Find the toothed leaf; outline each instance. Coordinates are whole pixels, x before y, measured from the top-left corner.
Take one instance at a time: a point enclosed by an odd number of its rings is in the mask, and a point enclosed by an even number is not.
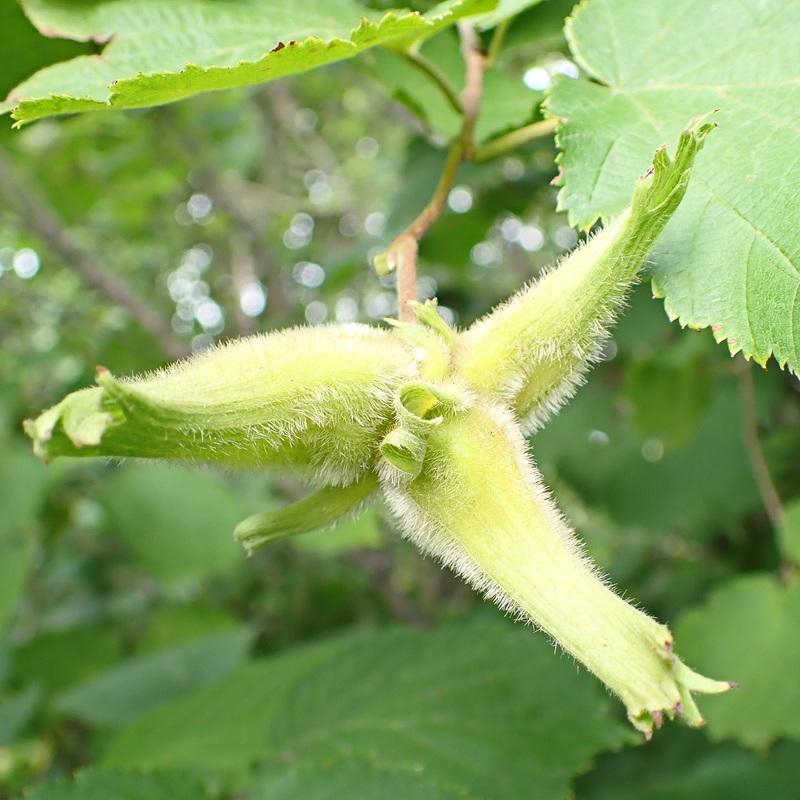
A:
[[[683,614],[675,627],[685,654],[702,669],[724,675],[740,685],[740,689],[727,695],[724,701],[712,697],[705,701],[703,708],[708,720],[707,733],[714,739],[734,738],[746,747],[764,750],[777,740],[784,737],[800,740],[800,683],[795,679],[800,672],[800,582],[796,578],[784,586],[768,574],[754,574],[733,579],[721,585],[702,606]]]
[[[82,56],[42,70],[15,88],[2,110],[13,109],[13,117],[22,123],[54,114],[115,108],[120,109],[158,105],[182,99],[201,92],[257,84],[352,57],[376,45],[393,45],[429,35],[463,16],[493,9],[497,0],[449,0],[425,13],[397,11],[378,15],[354,0],[232,0],[211,4],[197,0],[171,0],[167,5],[156,0],[100,1],[88,5],[67,0],[26,0],[24,7],[31,20],[46,34],[108,43],[100,56]]]
[[[678,4],[670,0],[591,0],[580,5],[565,29],[575,58],[587,77],[557,82],[548,99],[548,112],[558,118],[563,185],[559,195],[560,207],[569,211],[571,223],[587,228],[599,217],[606,219],[624,209],[638,164],[656,146],[678,130],[687,114],[719,107],[714,145],[703,156],[682,207],[654,251],[653,286],[670,316],[691,327],[711,327],[717,340],[763,364],[772,355],[778,363],[800,371],[800,161],[796,158],[800,147],[800,49],[797,44],[800,9],[792,0],[772,0],[744,5],[736,0],[686,0]]]
[[[586,770],[594,753],[619,746],[628,734],[612,717],[610,702],[596,684],[557,662],[545,640],[502,620],[445,628],[431,632],[395,629],[298,648],[245,666],[219,683],[150,712],[112,740],[105,754],[108,764],[234,770],[259,762],[264,796],[272,798],[325,798],[362,797],[411,800],[470,798],[551,800],[569,795],[569,778]]]
[[[687,186],[692,165],[714,125],[707,117],[698,117],[681,133],[673,161],[663,146],[657,150],[651,166],[636,183],[630,207],[622,215],[564,260],[557,268],[484,318],[460,336],[455,349],[457,369],[478,389],[492,393],[510,404],[531,429],[538,427],[571,396],[591,364],[621,304],[644,263],[649,250],[681,202]],[[643,171],[647,162],[640,162]]]

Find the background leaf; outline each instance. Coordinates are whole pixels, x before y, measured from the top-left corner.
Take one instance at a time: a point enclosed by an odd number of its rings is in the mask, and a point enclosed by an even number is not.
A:
[[[476,21],[478,27],[482,30],[487,30],[496,26],[505,20],[539,4],[543,0],[499,0],[495,10],[479,17]]]
[[[593,752],[618,746],[628,734],[611,718],[609,701],[592,681],[555,658],[544,638],[500,622],[439,629],[435,634],[404,630],[387,630],[313,649],[303,648],[244,667],[221,683],[148,714],[111,741],[106,761],[115,765],[164,766],[216,765],[241,768],[257,757],[263,764],[263,792],[270,797],[333,797],[333,787],[348,786],[352,796],[391,797],[401,786],[407,798],[491,797],[495,800],[566,797],[569,776],[584,771]]]
[[[154,707],[178,695],[218,680],[232,670],[243,659],[252,638],[248,630],[235,630],[204,636],[185,643],[134,658],[67,691],[55,699],[56,708],[93,724],[103,726],[119,726],[129,722]]]
[[[0,694],[0,747],[6,747],[12,743],[19,732],[30,720],[37,708],[40,698],[40,694],[33,686],[25,690],[12,695],[8,694]]]
[[[210,474],[183,468],[152,464],[118,471],[112,477],[103,496],[108,509],[113,534],[124,541],[144,569],[162,583],[171,584],[222,572],[233,567],[242,556],[241,547],[233,540],[232,529],[247,513],[248,506]]]
[[[153,0],[131,0],[123,3],[99,0],[76,4],[66,0],[26,0],[25,10],[40,29],[66,37],[104,42],[113,37],[100,57],[83,56],[41,71],[12,91],[5,109],[14,107],[13,118],[24,122],[48,115],[107,108],[130,108],[163,104],[206,91],[252,85],[352,57],[363,50],[425,36],[465,15],[479,13],[495,6],[495,0],[449,0],[426,14],[395,12],[377,16],[353,0],[229,0],[223,4],[210,5],[199,0],[176,0],[167,7]]]
[[[719,697],[709,697],[702,707],[708,722],[708,733],[713,739],[734,738],[745,746],[763,750],[778,739],[784,737],[800,739],[800,683],[792,678],[800,673],[800,582],[795,578],[785,586],[767,574],[754,574],[733,579],[720,586],[702,607],[688,612],[680,618],[675,628],[676,640],[680,642],[681,654],[694,669],[707,670],[740,684],[741,688],[730,695],[730,703],[719,703]]]
[[[25,589],[28,575],[33,563],[33,539],[39,505],[43,499],[46,487],[44,469],[28,453],[14,448],[9,448],[0,454],[0,632],[4,628],[14,613],[18,602]]]
[[[78,774],[75,780],[59,780],[39,787],[26,796],[29,800],[209,800],[209,796],[196,779],[181,774],[159,773],[145,775],[131,771],[90,769]]]
[[[85,681],[95,674],[111,667],[122,655],[118,635],[106,628],[86,626],[57,632],[43,633],[20,647],[16,650],[13,665],[16,682],[33,684],[48,693],[58,692],[72,685]]]
[[[796,157],[800,146],[800,54],[796,33],[800,26],[800,7],[791,0],[770,0],[745,7],[733,0],[710,4],[700,0],[657,0],[643,4],[633,0],[591,0],[581,5],[566,28],[571,50],[587,78],[560,81],[551,92],[547,111],[558,118],[563,182],[558,204],[569,211],[571,223],[585,227],[620,212],[630,200],[630,188],[656,146],[673,140],[689,116],[720,108],[715,120],[719,127],[698,159],[686,198],[657,244],[652,282],[672,318],[692,327],[711,327],[718,341],[727,340],[731,350],[764,363],[769,357],[800,371],[800,230],[795,222],[800,215],[800,160]]]
[[[800,790],[800,779],[796,767],[800,746],[791,742],[782,742],[768,753],[754,753],[729,742],[722,745],[711,745],[702,733],[676,727],[663,730],[651,745],[599,757],[595,770],[577,781],[576,796],[583,800],[723,800],[752,800],[763,797],[773,800],[794,800]]]
[[[440,89],[428,75],[417,67],[403,59],[402,55],[388,50],[377,50],[368,57],[371,71],[396,100],[402,103],[421,118],[434,133],[447,139],[454,137],[460,129],[461,117],[444,100]],[[523,83],[518,64],[516,69],[497,68],[486,72],[480,114],[476,123],[475,141],[479,143],[514,128],[520,127],[533,119],[543,98],[542,93],[532,91]],[[423,42],[420,53],[433,64],[450,80],[452,85],[460,89],[464,83],[464,70],[458,37],[447,32]]]

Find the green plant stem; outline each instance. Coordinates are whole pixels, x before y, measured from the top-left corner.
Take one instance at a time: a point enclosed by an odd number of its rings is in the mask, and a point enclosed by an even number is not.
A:
[[[452,143],[437,187],[430,201],[408,228],[391,242],[387,250],[387,262],[397,275],[398,316],[402,322],[418,323],[409,302],[416,300],[416,264],[418,243],[440,216],[455,182],[461,162],[470,157],[474,147],[473,142],[474,129],[479,111],[483,85],[483,72],[486,60],[479,48],[481,44],[473,28],[465,25],[459,25],[466,70],[466,81],[460,100],[463,116],[461,131]]]
[[[476,163],[484,162],[504,155],[531,141],[549,136],[555,133],[557,121],[554,117],[532,123],[495,139],[475,149],[472,154],[471,160]]]
[[[486,58],[487,68],[494,65],[501,49],[508,29],[513,21],[515,17],[509,17],[502,21],[495,29],[492,35],[489,46]]]
[[[431,78],[437,85],[444,95],[452,109],[459,115],[463,115],[464,111],[463,105],[458,92],[449,79],[436,65],[416,50],[405,51],[400,53],[407,61],[415,66]]]
[[[754,386],[752,374],[752,367],[749,361],[742,361],[737,370],[742,416],[743,437],[748,458],[765,510],[774,528],[780,527],[784,517],[783,505],[771,477],[759,438]]]

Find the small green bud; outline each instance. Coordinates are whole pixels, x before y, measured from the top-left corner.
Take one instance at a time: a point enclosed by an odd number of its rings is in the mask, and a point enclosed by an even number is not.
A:
[[[405,477],[414,477],[422,470],[427,444],[427,438],[431,429],[442,422],[442,413],[446,410],[451,410],[463,407],[463,402],[459,395],[438,386],[421,382],[411,382],[401,387],[397,395],[396,407],[398,427],[389,432],[380,445],[381,455]]]
[[[415,349],[415,353],[420,365],[420,377],[427,381],[444,380],[451,371],[451,350],[456,337],[455,331],[451,329],[437,311],[437,300],[427,300],[424,304],[414,301],[408,303],[420,324],[399,321],[394,319],[387,319],[386,322],[395,327],[399,334]]]
[[[388,251],[383,251],[373,256],[372,263],[373,269],[378,276],[383,277],[392,274],[396,268],[396,264],[390,261]]]
[[[376,473],[368,473],[366,476],[346,486],[325,486],[300,501],[278,509],[253,515],[240,522],[234,531],[234,536],[250,552],[283,538],[335,525],[344,518],[358,513],[369,498],[378,489],[378,479]]]

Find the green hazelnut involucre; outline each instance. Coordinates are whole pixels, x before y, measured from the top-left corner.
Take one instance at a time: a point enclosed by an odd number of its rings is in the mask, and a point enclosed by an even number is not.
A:
[[[550,497],[529,454],[524,435],[542,425],[571,396],[589,369],[652,245],[682,200],[694,160],[713,124],[700,117],[681,133],[674,160],[662,146],[635,188],[630,207],[555,268],[467,330],[459,333],[444,324],[433,303],[412,304],[419,324],[393,322],[393,331],[354,324],[292,329],[236,341],[141,378],[117,380],[100,368],[96,387],[78,391],[25,425],[37,453],[46,460],[59,455],[164,458],[288,472],[320,487],[297,504],[248,518],[237,527],[236,535],[249,550],[288,535],[331,525],[382,493],[405,535],[507,610],[543,630],[601,680],[625,705],[632,724],[649,736],[665,716],[681,716],[692,726],[703,722],[691,693],[721,693],[732,685],[693,673],[676,655],[670,630],[620,597],[599,574]]]

